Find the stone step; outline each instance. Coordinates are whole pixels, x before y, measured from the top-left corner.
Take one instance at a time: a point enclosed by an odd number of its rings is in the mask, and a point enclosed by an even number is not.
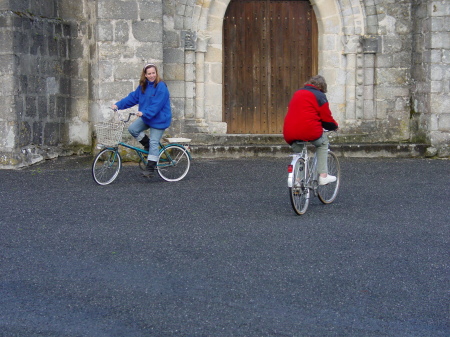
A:
[[[282,157],[287,156],[293,153],[290,147],[286,144],[245,144],[241,145],[231,144],[224,144],[198,145],[192,142],[190,146],[193,158],[231,158],[254,157]],[[363,157],[370,158],[380,157],[403,158],[414,158],[427,157],[427,149],[430,145],[424,144],[384,143],[380,144],[331,144],[330,149],[341,157]]]
[[[285,142],[281,134],[211,134],[197,134],[183,134],[184,137],[193,139],[190,144],[193,156],[205,158],[228,158],[269,156],[280,157],[292,154],[291,148]],[[435,154],[426,151],[430,146],[426,144],[400,143],[385,143],[367,142],[367,135],[361,134],[340,134],[332,134],[330,138],[330,147],[338,156],[349,157],[431,157]],[[366,138],[366,142],[362,141]]]

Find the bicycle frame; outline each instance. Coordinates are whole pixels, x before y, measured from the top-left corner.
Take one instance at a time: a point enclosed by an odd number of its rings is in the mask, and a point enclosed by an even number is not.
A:
[[[103,149],[118,150],[115,152],[118,152],[119,146],[122,146],[128,149],[134,150],[137,154],[139,157],[140,161],[142,161],[146,166],[147,164],[147,159],[148,151],[132,145],[123,142],[119,142],[116,146],[103,146],[101,147],[102,151]],[[169,145],[175,145],[180,147],[186,150],[186,152],[189,157],[189,159],[193,159],[192,158],[190,151],[189,146],[185,146],[181,144],[175,143],[170,143],[166,145],[159,143],[159,153],[163,152],[164,151],[171,161],[170,156],[170,155],[165,152],[165,150]]]
[[[307,148],[307,144],[304,144],[301,152],[291,155],[293,158],[289,166],[288,183],[288,187],[292,189],[293,177],[293,168],[295,164],[299,158],[303,158],[305,162],[305,171],[307,172],[307,176],[306,187],[314,192],[314,196],[317,196],[318,179],[317,164],[317,154],[314,152],[314,156],[310,157]]]

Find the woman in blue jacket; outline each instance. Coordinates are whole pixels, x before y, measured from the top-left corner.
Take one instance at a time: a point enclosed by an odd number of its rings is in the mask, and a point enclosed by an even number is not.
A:
[[[172,116],[169,91],[166,85],[159,76],[157,68],[155,64],[147,64],[143,69],[138,87],[126,97],[111,106],[114,109],[127,109],[139,103],[138,111],[135,115],[139,117],[129,126],[128,130],[133,137],[143,145],[145,149],[149,151],[147,167],[143,174],[147,177],[152,177],[154,174],[159,152],[159,143],[166,128],[170,127]],[[150,128],[150,139],[143,131]]]

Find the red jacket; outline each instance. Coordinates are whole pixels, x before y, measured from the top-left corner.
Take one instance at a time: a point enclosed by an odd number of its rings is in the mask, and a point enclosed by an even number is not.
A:
[[[295,92],[289,104],[288,111],[284,121],[283,133],[285,141],[290,144],[297,140],[304,141],[312,141],[321,137],[323,133],[323,129],[330,130],[334,130],[338,128],[338,123],[333,119],[326,96],[326,95],[313,85],[306,85],[305,87]]]

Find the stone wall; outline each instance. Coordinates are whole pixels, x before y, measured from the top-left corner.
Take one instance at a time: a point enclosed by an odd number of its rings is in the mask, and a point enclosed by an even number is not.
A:
[[[412,124],[411,140],[424,140],[434,146],[430,150],[432,155],[437,153],[441,156],[449,156],[450,132],[450,20],[450,1],[430,1],[425,3],[415,0],[413,6],[414,27],[413,32],[413,46],[412,87],[410,115]]]
[[[147,63],[155,63],[158,67],[160,74],[164,78],[166,66],[163,62],[163,18],[161,1],[131,0],[120,1],[98,0],[96,4],[97,19],[93,26],[95,38],[91,46],[91,115],[94,122],[106,118],[108,114],[108,107],[124,97],[138,86],[142,68]]]
[[[0,9],[0,37],[2,48],[0,55],[0,78],[1,84],[0,103],[5,108],[0,111],[0,164],[5,167],[12,167],[26,165],[45,158],[60,155],[69,144],[90,145],[87,116],[87,92],[88,76],[85,65],[83,65],[84,49],[79,35],[83,35],[83,23],[78,20],[73,22],[65,21],[60,18],[61,11],[57,1],[48,1],[17,0],[3,3]]]

